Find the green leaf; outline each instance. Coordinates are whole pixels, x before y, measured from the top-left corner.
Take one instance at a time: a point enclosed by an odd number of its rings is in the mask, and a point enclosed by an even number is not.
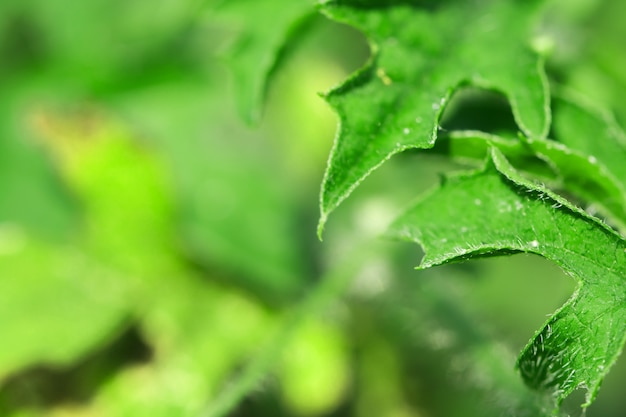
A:
[[[113,289],[124,289],[129,294],[120,301],[128,305],[123,316],[131,315],[138,320],[144,339],[155,353],[152,363],[123,371],[102,387],[95,401],[96,412],[106,415],[196,415],[210,394],[245,356],[264,338],[270,324],[263,305],[234,291],[229,291],[197,274],[173,244],[175,227],[169,190],[159,155],[146,146],[142,147],[125,127],[108,118],[92,116],[90,130],[75,129],[77,120],[50,112],[42,124],[49,127],[41,132],[43,141],[56,158],[68,184],[83,199],[87,229],[80,247],[85,249],[87,261],[106,263],[107,267],[120,271],[109,284]],[[79,320],[57,312],[67,310],[82,317],[91,332],[106,335],[99,323],[100,316],[108,313],[107,306],[99,306],[94,296],[70,291],[73,286],[87,285],[100,298],[119,300],[114,291],[108,291],[96,268],[80,273],[89,276],[74,283],[76,276],[63,277],[42,288],[51,300],[42,299],[41,307],[30,312],[24,300],[36,299],[27,295],[19,298],[20,304],[7,304],[15,317],[37,314],[44,327],[49,322],[56,324],[52,329],[60,335],[83,329],[67,325]],[[55,344],[47,337],[41,342],[30,340],[29,348],[48,351],[47,344]],[[68,302],[62,295],[66,294],[88,303]],[[30,267],[40,270],[42,262],[33,263],[30,258]],[[22,331],[30,327],[13,318]],[[240,315],[235,329],[229,318]],[[33,339],[40,334],[26,330]],[[23,276],[20,271],[5,276]],[[87,315],[85,308],[94,309]],[[74,271],[70,264],[65,270]],[[50,274],[44,273],[42,281]]]
[[[264,138],[255,136],[228,112],[221,86],[196,80],[183,80],[173,83],[164,83],[136,94],[117,105],[145,134],[162,154],[172,175],[177,194],[179,228],[185,251],[197,262],[208,268],[217,267],[228,272],[229,277],[267,299],[286,301],[297,292],[307,276],[306,266],[297,225],[295,194],[272,149]],[[207,115],[211,115],[211,122],[207,124]]]
[[[478,131],[463,130],[449,132],[441,137],[435,150],[443,153],[457,160],[473,166],[483,166],[492,146],[497,147],[516,168],[535,179],[555,183],[557,180],[554,166],[548,164],[537,156],[527,142],[516,139],[510,139]]]
[[[5,226],[0,229],[0,326],[4,343],[0,344],[0,380],[23,367],[35,364],[68,365],[83,355],[113,338],[124,326],[131,309],[131,303],[128,296],[128,288],[123,285],[124,280],[102,265],[94,262],[77,248],[48,246],[32,238],[16,227]]]
[[[491,160],[483,170],[446,179],[441,187],[413,207],[392,226],[391,234],[420,243],[426,252],[420,268],[476,257],[521,252],[535,253],[553,261],[578,281],[577,291],[539,330],[521,353],[517,365],[525,382],[534,388],[553,392],[558,405],[576,389],[583,387],[588,390],[586,406],[593,401],[603,378],[616,359],[624,343],[626,324],[624,281],[626,260],[626,242],[610,228],[553,193],[524,179],[511,166],[501,153],[494,148]]]
[[[560,33],[556,32],[557,48],[555,52],[559,52],[561,56],[560,62],[554,59],[559,67],[557,71],[567,76],[562,81],[571,87],[614,111],[622,123],[626,122],[626,108],[623,97],[626,93],[626,75],[623,70],[626,65],[626,55],[623,48],[624,40],[626,36],[626,28],[623,23],[623,17],[626,12],[626,4],[621,2],[594,0],[586,2],[590,6],[584,19],[578,18],[561,28]],[[557,6],[557,14],[560,18],[565,15],[565,8]],[[594,29],[589,31],[580,31],[581,26]],[[573,2],[567,2],[568,7]]]
[[[235,27],[238,33],[236,39],[227,51],[227,59],[233,72],[235,83],[239,111],[248,123],[259,123],[261,116],[262,105],[265,97],[268,78],[275,68],[287,44],[301,27],[303,23],[313,15],[314,11],[313,5],[310,0],[255,1],[251,0],[230,0],[218,6],[215,12],[217,17]]]
[[[81,94],[114,90],[130,81],[141,82],[154,64],[156,57],[166,49],[169,57],[178,54],[181,48],[177,42],[195,19],[201,0],[174,1],[170,0],[134,0],[112,3],[107,0],[94,0],[69,7],[66,0],[30,0],[20,2],[19,6],[6,15],[9,21],[14,20],[14,35],[17,52],[2,59],[10,62],[23,60],[30,66],[17,67],[15,73],[21,75],[31,70],[39,76],[44,74],[51,75],[51,83],[65,85],[64,93],[75,92]]]
[[[572,149],[587,154],[590,162],[604,166],[607,172],[614,177],[621,192],[626,197],[626,166],[624,162],[626,158],[626,135],[622,129],[615,120],[611,113],[595,105],[572,92],[559,91],[555,98],[554,107],[554,124],[553,128],[557,139]],[[622,221],[626,221],[626,217],[621,217]]]
[[[586,153],[586,149],[573,149],[562,143],[552,140],[534,140],[530,139],[518,140],[507,139],[475,131],[458,131],[449,133],[442,140],[443,148],[447,154],[465,161],[483,161],[491,144],[504,153],[513,166],[527,176],[545,183],[552,189],[565,190],[569,193],[576,196],[587,203],[589,211],[597,211],[623,230],[625,226],[624,220],[626,215],[626,194],[619,180],[601,161]]]
[[[321,192],[320,234],[330,212],[338,206],[365,177],[393,155],[406,149],[432,147],[437,136],[439,120],[447,101],[458,87],[469,84],[503,92],[510,101],[515,118],[521,130],[531,138],[543,138],[547,133],[550,119],[545,78],[541,62],[528,45],[536,6],[535,2],[474,2],[448,1],[421,7],[413,2],[359,2],[338,0],[325,3],[322,10],[332,18],[356,27],[365,33],[370,40],[373,56],[368,64],[339,87],[328,94],[326,98],[341,118],[341,127],[332,152]]]
[[[226,290],[207,283],[204,278],[181,274],[153,292],[153,309],[142,318],[144,332],[152,343],[156,355],[151,362],[128,368],[117,374],[103,385],[88,408],[88,413],[111,416],[199,416],[208,399],[214,399],[218,390],[241,363],[256,351],[272,329],[272,317],[261,304],[238,292]],[[240,317],[235,327],[231,321],[234,316]]]
[[[4,85],[0,99],[0,188],[2,195],[0,202],[0,222],[14,223],[26,228],[30,233],[48,238],[61,239],[67,236],[75,225],[76,207],[54,171],[49,159],[34,143],[32,132],[26,122],[31,121],[25,113],[33,101],[32,87],[28,83],[16,81],[10,85]]]

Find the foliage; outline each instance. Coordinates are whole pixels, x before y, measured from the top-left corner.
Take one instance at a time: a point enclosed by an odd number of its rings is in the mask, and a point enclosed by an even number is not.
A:
[[[533,2],[521,3],[483,2],[478,6],[472,2],[446,2],[426,9],[405,4],[358,8],[327,2],[323,8],[332,17],[355,26],[368,35],[374,52],[370,64],[350,80],[329,94],[328,99],[341,117],[341,130],[333,150],[322,190],[320,228],[324,225],[327,214],[337,206],[364,177],[394,154],[410,148],[430,148],[434,145],[445,104],[459,86],[467,83],[505,93],[510,99],[513,112],[520,128],[527,136],[540,139],[546,135],[549,117],[543,72],[540,63],[527,47],[530,17],[535,6]],[[463,21],[472,21],[473,25],[464,25]]]
[[[223,416],[227,415],[482,416],[578,415],[588,406],[588,415],[620,415],[623,404],[619,387],[625,371],[614,365],[623,347],[626,322],[623,308],[626,247],[626,136],[620,126],[626,121],[623,37],[626,6],[614,0],[524,1],[330,0],[318,3],[301,0],[124,1],[11,0],[0,3],[0,330],[0,414],[8,416]],[[416,249],[393,240],[417,242],[423,251],[418,273],[411,271]],[[318,231],[323,243],[315,238],[317,186],[322,177]],[[334,145],[330,143],[336,123],[328,103],[339,119]],[[331,88],[319,101],[314,92]]]

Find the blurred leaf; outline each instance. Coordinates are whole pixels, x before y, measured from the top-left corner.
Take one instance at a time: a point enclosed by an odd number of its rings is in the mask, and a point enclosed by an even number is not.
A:
[[[196,17],[201,5],[198,0],[187,0],[183,1],[167,0],[148,1],[144,0],[117,1],[95,0],[74,4],[65,0],[31,0],[22,4],[17,10],[23,14],[32,28],[32,36],[43,46],[47,65],[58,81],[63,80],[82,93],[105,90],[134,76],[145,74],[154,55],[169,47]]]
[[[92,410],[108,416],[198,416],[208,400],[212,400],[233,369],[255,351],[272,327],[272,318],[255,302],[237,293],[219,290],[200,280],[193,280],[180,276],[167,286],[169,291],[162,287],[154,291],[155,306],[144,319],[149,339],[154,341],[157,349],[154,362],[144,366],[127,369],[104,385],[95,399]],[[235,315],[238,319],[236,325],[231,320]]]
[[[626,194],[621,183],[613,173],[609,171],[605,165],[597,160],[583,149],[570,148],[563,143],[552,140],[534,140],[530,139],[512,140],[477,132],[466,131],[448,133],[443,139],[443,150],[452,157],[471,162],[483,161],[491,145],[496,146],[519,171],[532,178],[544,182],[551,188],[576,196],[586,202],[591,210],[599,212],[613,223],[623,228],[626,217]]]
[[[228,48],[227,59],[233,72],[237,95],[237,104],[242,115],[248,123],[259,123],[261,116],[261,111],[266,92],[267,82],[287,44],[293,41],[302,26],[314,13],[312,0],[279,0],[258,2],[253,0],[229,0],[221,3],[214,11],[214,18],[235,28],[236,33],[234,42]]]
[[[15,223],[27,229],[28,233],[58,241],[66,238],[75,226],[74,217],[77,213],[75,205],[53,168],[53,164],[33,141],[33,135],[29,128],[28,112],[34,104],[26,83],[17,82],[10,86],[0,81],[0,85],[4,86],[0,102],[0,188],[2,195],[0,202],[0,223],[4,222]]]
[[[94,263],[76,248],[66,247],[51,247],[38,242],[18,228],[5,225],[0,228],[0,299],[0,325],[3,342],[0,347],[0,380],[23,367],[35,364],[68,365],[81,356],[108,340],[121,329],[127,318],[130,308],[128,290],[114,273],[107,268]]]
[[[443,108],[455,89],[466,83],[503,92],[510,100],[515,118],[521,130],[529,137],[542,138],[547,134],[549,125],[548,91],[541,63],[528,46],[537,2],[466,2],[450,1],[417,5],[405,2],[391,5],[387,2],[327,1],[322,10],[333,19],[355,26],[364,32],[372,42],[373,57],[367,65],[342,85],[328,94],[327,99],[341,117],[341,128],[331,155],[322,189],[321,204],[320,233],[330,212],[338,206],[366,176],[394,154],[410,148],[430,148],[434,145]]]
[[[146,146],[142,147],[127,129],[101,113],[85,111],[67,115],[49,112],[38,116],[42,140],[55,155],[66,180],[76,194],[84,201],[86,222],[84,247],[89,256],[119,271],[115,284],[129,289],[132,297],[129,309],[138,321],[147,341],[155,352],[155,362],[126,370],[117,376],[97,395],[95,409],[110,415],[195,415],[205,404],[206,400],[233,368],[252,351],[268,329],[269,324],[265,313],[258,303],[236,293],[227,291],[197,275],[191,266],[185,263],[173,243],[174,221],[170,191],[159,156]],[[230,319],[235,316],[239,317],[235,326]],[[131,389],[137,384],[141,384],[142,390]]]
[[[89,254],[135,278],[161,274],[175,263],[174,245],[172,241],[172,235],[174,231],[172,198],[164,168],[157,154],[146,148],[141,147],[126,128],[96,109],[80,108],[74,112],[44,111],[34,116],[41,141],[56,159],[58,167],[68,185],[81,201],[85,212],[84,235]]]
[[[554,129],[558,140],[572,149],[587,154],[590,162],[602,165],[615,179],[621,190],[621,195],[626,195],[626,167],[623,163],[626,159],[626,135],[610,113],[572,93],[560,92],[555,96]],[[622,221],[626,221],[626,217],[622,217]]]
[[[490,323],[468,304],[467,293],[460,291],[459,282],[468,280],[475,274],[464,269],[448,266],[427,271],[420,271],[418,276],[395,280],[387,291],[380,297],[371,301],[373,305],[369,310],[379,312],[372,318],[378,321],[373,336],[393,345],[394,351],[390,353],[397,357],[404,373],[410,372],[416,377],[404,382],[403,392],[405,399],[423,409],[425,415],[468,416],[502,416],[531,417],[563,415],[550,412],[551,399],[528,388],[519,377],[513,366],[514,354],[489,331]],[[386,380],[378,380],[389,371],[388,367],[379,374],[371,374],[370,379],[381,388],[389,389]],[[379,416],[370,409],[366,415]],[[478,300],[481,305],[492,300]],[[369,403],[372,399],[363,399]]]
[[[306,262],[303,258],[300,233],[297,228],[296,193],[292,192],[288,176],[267,142],[245,130],[238,121],[233,121],[223,100],[225,96],[215,84],[218,80],[206,82],[188,81],[179,83],[165,84],[135,95],[127,101],[117,104],[149,138],[155,142],[166,158],[174,177],[179,207],[179,222],[185,247],[196,261],[208,267],[215,266],[235,273],[234,278],[257,293],[275,300],[286,300],[298,290],[307,277]]]
[[[570,59],[560,64],[557,68],[563,75],[563,79],[568,87],[580,92],[614,112],[622,125],[626,122],[626,108],[623,97],[626,92],[626,78],[623,69],[626,64],[626,57],[623,46],[626,33],[622,17],[626,12],[626,7],[623,2],[607,0],[588,0],[594,12],[584,20],[579,21],[566,33],[562,34],[558,50],[564,50],[571,53]],[[557,15],[562,15],[562,8],[558,8]],[[578,42],[572,42],[573,37],[578,38]],[[571,48],[574,44],[578,48]]]
[[[554,392],[558,405],[580,386],[589,390],[585,407],[593,401],[604,376],[615,361],[624,343],[625,318],[621,306],[625,297],[621,290],[624,273],[619,269],[625,262],[626,243],[608,227],[544,188],[532,184],[517,174],[500,153],[493,149],[492,160],[483,171],[461,176],[448,178],[441,187],[411,209],[393,225],[393,234],[420,243],[426,252],[420,268],[476,257],[510,253],[519,251],[536,253],[556,263],[578,281],[578,290],[568,302],[558,310],[528,344],[519,357],[518,366],[525,381],[532,387]]]

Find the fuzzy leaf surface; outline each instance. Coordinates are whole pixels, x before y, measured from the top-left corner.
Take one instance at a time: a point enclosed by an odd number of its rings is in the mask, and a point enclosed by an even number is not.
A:
[[[353,26],[362,31],[370,40],[373,55],[369,63],[340,86],[327,95],[327,100],[339,115],[341,127],[332,152],[322,188],[320,232],[330,212],[338,206],[365,177],[393,155],[409,148],[431,148],[436,140],[439,120],[447,101],[455,89],[463,85],[470,84],[502,92],[510,101],[517,124],[527,137],[544,138],[549,125],[548,94],[541,62],[528,45],[537,2],[462,1],[428,2],[406,1],[336,1],[326,2],[321,9],[331,18]]]
[[[413,207],[392,225],[391,234],[419,243],[425,252],[420,268],[482,256],[526,252],[538,254],[554,262],[578,282],[577,291],[539,330],[520,354],[517,365],[525,382],[533,388],[554,393],[558,405],[577,388],[584,387],[588,390],[586,406],[593,401],[603,378],[616,359],[624,343],[626,324],[624,277],[626,273],[626,242],[610,228],[551,192],[526,180],[515,171],[501,153],[494,148],[491,159],[484,170],[465,175],[448,178],[441,187]]]

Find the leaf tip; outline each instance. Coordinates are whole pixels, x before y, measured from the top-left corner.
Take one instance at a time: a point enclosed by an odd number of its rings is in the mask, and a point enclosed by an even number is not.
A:
[[[327,213],[323,212],[322,213],[318,222],[317,229],[317,236],[320,242],[323,241],[323,235],[324,227],[326,223],[327,219]]]

